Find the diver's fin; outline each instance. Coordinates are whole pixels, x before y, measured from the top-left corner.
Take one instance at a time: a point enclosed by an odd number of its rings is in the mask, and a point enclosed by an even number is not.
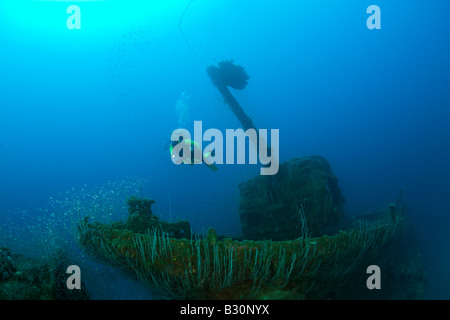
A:
[[[214,164],[207,164],[205,161],[206,166],[213,171],[217,171],[219,170],[217,166]]]
[[[212,154],[211,152],[206,152],[208,153],[204,153],[203,158],[204,156],[204,161],[203,161],[206,165],[207,167],[213,171],[217,171],[219,170],[216,165],[215,167],[214,161],[213,163],[208,163],[209,160],[210,162],[210,158]],[[213,150],[213,153],[215,153],[215,150]]]

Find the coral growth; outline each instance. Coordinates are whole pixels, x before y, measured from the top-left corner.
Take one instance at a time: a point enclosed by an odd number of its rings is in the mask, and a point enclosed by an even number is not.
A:
[[[376,223],[365,224],[362,220],[355,229],[340,232],[334,236],[308,237],[306,229],[304,236],[291,241],[237,241],[230,238],[218,241],[214,230],[209,230],[206,238],[196,235],[190,239],[175,239],[159,229],[150,230],[143,234],[113,228],[109,225],[92,224],[82,220],[79,226],[81,244],[99,256],[107,260],[134,270],[141,279],[163,295],[169,298],[213,299],[272,298],[282,295],[285,299],[314,298],[322,298],[342,285],[353,272],[376,257],[403,227],[405,222],[405,216],[399,216],[393,224],[387,213]]]
[[[60,250],[56,251],[42,259],[33,259],[20,255],[13,254],[9,248],[0,247],[0,268],[1,272],[0,283],[0,300],[86,300],[90,299],[89,294],[82,281],[82,286],[80,290],[69,290],[66,285],[67,277],[66,269],[70,264],[65,253]]]
[[[129,217],[126,222],[117,222],[113,224],[114,228],[121,230],[126,229],[135,233],[145,233],[149,230],[160,229],[176,238],[189,238],[191,233],[191,228],[189,222],[184,219],[174,223],[170,223],[160,220],[158,216],[152,214],[151,206],[157,201],[151,199],[132,196],[127,199]]]
[[[300,208],[305,215],[305,219],[312,236],[318,236],[325,233],[330,233],[330,229],[338,223],[344,216],[343,209],[344,199],[339,188],[337,179],[332,172],[329,163],[325,158],[318,156],[297,158],[281,164],[278,174],[274,176],[258,176],[240,185],[240,202],[239,211],[244,235],[247,239],[260,240],[264,239],[281,240],[290,240],[298,238],[301,234],[302,220],[299,212]]]
[[[251,118],[246,114],[238,102],[231,93],[228,88],[229,87],[240,90],[244,89],[248,82],[249,77],[242,66],[235,65],[231,60],[227,60],[218,63],[219,67],[213,66],[209,66],[206,70],[212,81],[222,95],[226,104],[228,104],[232,111],[240,122],[244,130],[252,129],[256,129]]]
[[[226,60],[218,63],[218,67],[214,66],[210,66],[207,68],[207,72],[211,79],[213,83],[216,87],[230,87],[239,90],[243,90],[246,86],[248,82],[249,77],[245,70],[242,66],[235,65],[232,60]]]
[[[246,241],[218,236],[211,227],[205,235],[191,234],[188,221],[171,224],[160,220],[151,213],[152,199],[129,198],[130,216],[127,222],[109,224],[91,223],[86,219],[81,220],[78,227],[81,245],[92,253],[112,263],[124,266],[135,272],[140,279],[163,297],[175,299],[314,299],[383,298],[396,297],[389,291],[370,293],[361,278],[366,276],[365,268],[375,262],[384,268],[392,268],[388,265],[401,249],[396,243],[407,225],[406,213],[402,207],[388,207],[383,211],[352,220],[344,219],[343,206],[344,200],[327,161],[321,157],[308,157],[289,161],[281,165],[279,173],[274,177],[259,176],[241,185],[241,199],[240,212]],[[405,280],[399,284],[395,275],[391,275],[389,287],[393,290],[402,285],[409,285],[412,279],[423,279],[419,269],[414,269],[404,261],[397,263],[405,268]],[[420,286],[410,286],[409,298],[419,296]],[[139,227],[134,225],[135,219],[140,219]]]

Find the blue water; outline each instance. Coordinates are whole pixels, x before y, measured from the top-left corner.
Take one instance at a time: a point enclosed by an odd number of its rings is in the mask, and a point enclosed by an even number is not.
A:
[[[154,212],[164,220],[188,219],[197,232],[212,226],[220,233],[237,235],[241,232],[238,212],[239,196],[238,184],[260,173],[258,165],[222,165],[216,173],[203,166],[175,166],[164,148],[177,124],[176,103],[183,91],[189,94],[190,131],[194,120],[201,120],[204,128],[235,129],[241,126],[205,73],[206,67],[225,59],[233,59],[235,63],[244,66],[250,77],[247,89],[232,92],[259,128],[280,129],[280,162],[307,155],[322,155],[330,162],[346,200],[345,211],[351,216],[386,207],[403,190],[411,221],[418,233],[427,274],[426,299],[450,299],[450,267],[450,148],[450,26],[447,22],[450,6],[446,0],[416,1],[252,1],[221,0],[217,1],[99,1],[75,2],[81,9],[81,29],[69,30],[66,24],[68,2],[0,0],[0,229],[5,245],[25,249],[39,243],[26,237],[47,232],[49,228],[69,246],[76,246],[73,236],[64,233],[71,221],[63,207],[82,197],[85,211],[94,210],[94,191],[113,192],[106,198],[111,208],[118,208],[125,199],[113,195],[132,193],[141,187],[145,196],[155,199]],[[147,298],[144,288],[111,270],[109,277],[118,283],[111,298]],[[369,30],[366,25],[368,5],[381,7],[381,30]],[[42,216],[40,225],[32,222]],[[96,297],[105,297],[100,289]],[[100,263],[91,269],[103,268]]]

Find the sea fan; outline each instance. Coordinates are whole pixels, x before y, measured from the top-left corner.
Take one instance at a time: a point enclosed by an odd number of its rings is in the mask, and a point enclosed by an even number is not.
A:
[[[249,77],[245,70],[242,66],[235,65],[232,60],[226,60],[218,63],[218,67],[212,65],[208,67],[206,71],[212,80],[214,85],[218,87],[230,87],[239,90],[243,90],[246,86],[248,82]]]

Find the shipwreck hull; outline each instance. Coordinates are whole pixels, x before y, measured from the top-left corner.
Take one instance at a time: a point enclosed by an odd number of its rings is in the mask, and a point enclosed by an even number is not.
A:
[[[133,271],[142,280],[163,297],[173,299],[323,299],[331,296],[336,297],[336,291],[357,276],[360,286],[366,286],[365,280],[359,281],[366,278],[365,268],[384,257],[385,249],[404,228],[406,224],[406,218],[403,214],[394,216],[388,210],[376,221],[369,222],[362,220],[355,221],[352,228],[333,235],[327,235],[311,238],[306,231],[302,237],[289,241],[239,241],[231,239],[218,240],[214,230],[210,229],[205,236],[193,236],[189,239],[177,239],[156,228],[141,234],[125,229],[116,229],[111,225],[96,223],[90,223],[86,220],[79,221],[80,244],[92,253],[112,263],[121,265]]]

